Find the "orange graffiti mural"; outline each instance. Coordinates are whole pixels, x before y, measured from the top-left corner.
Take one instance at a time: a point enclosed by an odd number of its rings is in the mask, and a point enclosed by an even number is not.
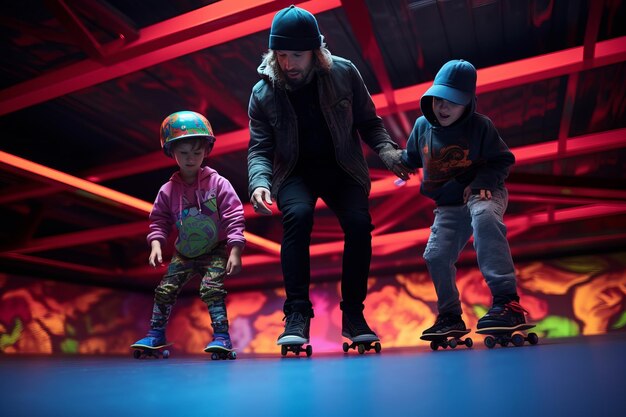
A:
[[[11,354],[130,354],[129,344],[147,331],[153,299],[151,293],[141,294],[53,281],[40,281],[0,274],[0,351]],[[623,331],[626,327],[626,253],[564,258],[551,261],[531,262],[517,264],[518,288],[522,305],[529,311],[529,320],[537,324],[537,333],[542,337],[562,337]],[[421,332],[433,323],[437,315],[435,291],[427,272],[423,270],[391,276],[376,276],[369,280],[365,314],[371,326],[379,335],[385,349],[428,345],[419,339]],[[278,354],[276,340],[284,327],[282,308],[284,293],[283,288],[270,288],[265,290],[232,292],[226,298],[232,338],[239,353]],[[167,329],[168,339],[174,342],[174,352],[200,355],[213,334],[206,305],[195,296],[179,297]],[[316,352],[341,352],[341,336],[340,285],[337,281],[312,284],[310,293],[316,317],[311,321],[311,342]],[[465,320],[468,327],[475,328],[477,320],[491,305],[491,295],[480,272],[476,269],[459,269],[457,280]]]

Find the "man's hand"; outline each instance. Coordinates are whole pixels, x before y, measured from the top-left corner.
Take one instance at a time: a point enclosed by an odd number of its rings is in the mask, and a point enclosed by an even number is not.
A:
[[[394,149],[390,146],[383,149],[379,154],[379,156],[387,168],[400,178],[406,182],[409,178],[409,174],[413,173],[414,171],[404,165],[401,160],[402,150],[398,149]]]
[[[272,210],[267,206],[273,204],[270,191],[266,188],[262,187],[257,187],[253,192],[250,201],[252,205],[255,212],[264,215],[272,215]]]

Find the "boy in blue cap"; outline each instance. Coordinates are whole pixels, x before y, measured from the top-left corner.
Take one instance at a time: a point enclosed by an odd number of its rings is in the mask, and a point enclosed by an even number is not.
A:
[[[437,293],[438,316],[434,325],[423,332],[423,336],[443,335],[460,330],[466,330],[456,283],[456,262],[460,253],[472,235],[480,269],[492,294],[493,304],[487,314],[478,321],[478,330],[492,327],[515,330],[525,324],[525,311],[519,304],[514,266],[508,244],[503,216],[508,202],[508,193],[504,181],[515,159],[489,118],[476,112],[476,70],[472,64],[463,60],[453,60],[446,63],[437,74],[432,85],[421,98],[420,104],[423,115],[417,119],[402,156],[403,163],[412,169],[423,168],[422,194],[436,202],[435,217],[424,253],[424,257]]]

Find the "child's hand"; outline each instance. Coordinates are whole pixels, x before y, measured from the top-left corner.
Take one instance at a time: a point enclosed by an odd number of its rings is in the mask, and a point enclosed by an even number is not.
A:
[[[158,262],[159,266],[163,264],[161,247],[160,242],[159,242],[155,240],[151,242],[151,252],[149,256],[149,264],[154,267],[156,267]]]
[[[482,189],[481,188],[479,195],[479,199],[482,200],[489,200],[492,198],[492,194],[490,190]],[[464,190],[463,196],[464,200],[464,203],[468,203],[467,202],[472,194],[471,186],[467,186]]]
[[[491,191],[489,190],[481,189],[480,192],[480,200],[490,200],[492,197]]]
[[[468,202],[469,199],[472,194],[472,191],[470,186],[466,186],[463,193],[463,200],[464,204]]]
[[[226,269],[226,274],[230,276],[231,275],[235,275],[239,273],[242,269],[241,254],[241,246],[232,246],[230,254],[227,262]]]

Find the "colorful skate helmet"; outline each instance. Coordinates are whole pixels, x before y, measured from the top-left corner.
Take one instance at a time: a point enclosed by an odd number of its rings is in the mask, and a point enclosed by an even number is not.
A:
[[[178,140],[190,137],[205,137],[210,144],[215,143],[215,139],[212,128],[208,120],[201,114],[191,111],[180,111],[172,114],[165,118],[161,125],[160,132],[160,141],[164,152],[168,157],[172,157],[171,147],[172,143]]]

